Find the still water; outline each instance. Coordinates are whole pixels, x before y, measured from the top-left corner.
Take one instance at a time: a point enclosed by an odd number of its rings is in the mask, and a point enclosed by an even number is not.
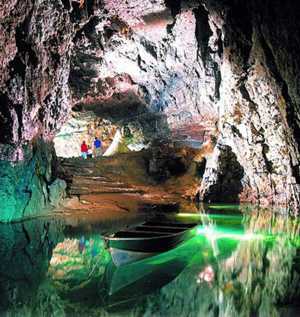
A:
[[[198,214],[177,214],[176,217],[184,222],[198,222],[197,234],[191,239],[171,250],[133,263],[118,267],[113,264],[110,253],[105,247],[102,234],[117,231],[122,228],[144,221],[145,215],[134,216],[123,219],[100,221],[96,219],[72,218],[41,219],[0,226],[0,316],[173,316],[206,316],[300,316],[300,254],[299,221],[285,216],[275,215],[270,210],[237,206],[216,205],[207,207]]]

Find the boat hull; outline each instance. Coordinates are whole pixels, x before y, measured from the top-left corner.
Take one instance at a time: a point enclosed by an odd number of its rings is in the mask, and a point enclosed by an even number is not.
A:
[[[148,238],[142,239],[144,238],[108,238],[108,244],[109,248],[113,248],[131,251],[152,253],[163,252],[172,248],[179,244],[185,240],[190,238],[195,235],[194,230],[188,230],[175,235],[171,234],[166,236],[160,236]]]
[[[149,221],[124,231],[115,232],[117,233],[104,237],[105,241],[106,247],[110,252],[115,265],[118,266],[140,260],[154,255],[158,253],[162,253],[174,248],[183,242],[195,236],[197,223],[189,224],[178,222],[171,222]]]

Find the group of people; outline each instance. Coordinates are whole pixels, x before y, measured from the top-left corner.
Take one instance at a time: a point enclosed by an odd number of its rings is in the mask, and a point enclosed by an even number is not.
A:
[[[91,147],[87,145],[85,141],[82,142],[81,147],[81,157],[84,159],[95,157],[98,157],[102,155],[102,143],[96,136],[93,143],[94,154]]]

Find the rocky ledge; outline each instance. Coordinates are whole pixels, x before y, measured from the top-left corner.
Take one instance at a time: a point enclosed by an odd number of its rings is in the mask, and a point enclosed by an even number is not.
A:
[[[71,210],[76,211],[91,210],[91,212],[123,211],[175,211],[179,208],[192,210],[197,207],[192,203],[197,193],[201,176],[201,166],[200,157],[204,157],[199,150],[188,148],[176,148],[172,146],[159,144],[150,151],[145,151],[117,154],[112,157],[104,157],[84,160],[79,158],[73,159],[60,159],[59,176],[67,181],[67,192],[71,199],[67,200],[63,208],[64,211]]]

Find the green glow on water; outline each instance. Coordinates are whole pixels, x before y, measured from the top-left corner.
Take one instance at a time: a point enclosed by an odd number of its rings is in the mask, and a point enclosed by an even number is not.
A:
[[[116,268],[111,273],[109,287],[109,295],[112,296],[110,305],[117,305],[120,300],[124,300],[129,297],[133,298],[136,291],[140,297],[142,293],[147,293],[153,289],[160,288],[164,285],[169,283],[185,270],[195,270],[196,274],[208,265],[213,265],[219,260],[226,259],[232,255],[242,240],[255,239],[250,235],[246,234],[240,229],[231,229],[223,227],[212,228],[199,225],[194,230],[195,236],[174,248],[166,252],[132,263]],[[131,291],[128,293],[129,286]]]
[[[208,205],[209,210],[210,209],[221,210],[238,210],[240,209],[240,205],[235,205],[221,204],[218,204],[214,205]]]
[[[237,240],[259,240],[264,238],[263,234],[250,233],[246,233],[237,231],[223,229],[219,228],[215,228],[211,226],[201,226],[197,227],[197,234],[206,236],[209,239],[214,239],[225,238]]]
[[[188,217],[195,218],[202,218],[207,217],[205,218],[220,219],[226,219],[230,218],[235,219],[241,219],[242,217],[242,215],[230,215],[224,214],[226,215],[218,214],[210,214],[192,213],[178,213],[175,215],[181,218],[186,218],[184,217],[190,218]]]
[[[273,242],[279,237],[288,239],[292,241],[295,246],[300,246],[300,237],[290,239],[288,232],[277,233],[273,233],[266,229],[258,232],[244,232],[244,226],[243,222],[244,216],[241,214],[222,214],[188,213],[179,213],[175,216],[184,220],[186,217],[186,220],[190,219],[192,221],[200,223],[196,228],[196,234],[200,236],[203,235],[209,240],[224,239],[227,241],[231,240],[242,241],[249,241],[264,240],[266,243]]]
[[[23,252],[15,253],[16,261],[12,261],[6,255],[11,249],[11,245],[27,245],[28,241],[23,229],[23,224],[2,225],[2,255],[3,280],[21,295],[24,289],[24,280],[29,279],[31,285],[42,283],[36,296],[34,287],[24,292],[33,296],[31,307],[24,306],[24,312],[9,315],[14,316],[65,316],[179,316],[178,311],[184,316],[208,316],[216,312],[224,316],[250,316],[262,311],[262,316],[273,316],[272,304],[278,299],[285,304],[285,295],[294,294],[299,283],[298,278],[300,238],[299,233],[299,219],[272,215],[268,217],[267,213],[248,212],[242,215],[227,207],[221,215],[213,208],[207,213],[189,213],[165,214],[161,221],[175,221],[198,224],[191,231],[194,236],[166,252],[118,267],[114,265],[109,250],[105,248],[101,234],[107,228],[99,230],[99,225],[81,226],[79,230],[64,230],[65,240],[61,241],[61,224],[55,222],[49,226],[49,243],[44,241],[46,224],[35,221],[26,224],[26,231],[31,239],[28,251],[31,258],[36,258],[36,263],[42,263],[41,267],[28,265],[20,267],[19,263],[27,263],[28,254]],[[2,302],[11,297],[10,290],[1,292]],[[211,314],[207,312],[207,307],[215,307]],[[79,248],[81,239],[84,243],[84,249]],[[48,256],[50,250],[52,255],[50,263]],[[282,298],[273,297],[283,293]],[[15,281],[16,271],[19,278]],[[57,243],[57,249],[51,249]],[[46,276],[45,282],[40,276]],[[21,303],[22,297],[16,303]],[[45,270],[49,266],[47,274]],[[260,307],[256,303],[262,303]],[[28,299],[24,297],[27,304]]]

